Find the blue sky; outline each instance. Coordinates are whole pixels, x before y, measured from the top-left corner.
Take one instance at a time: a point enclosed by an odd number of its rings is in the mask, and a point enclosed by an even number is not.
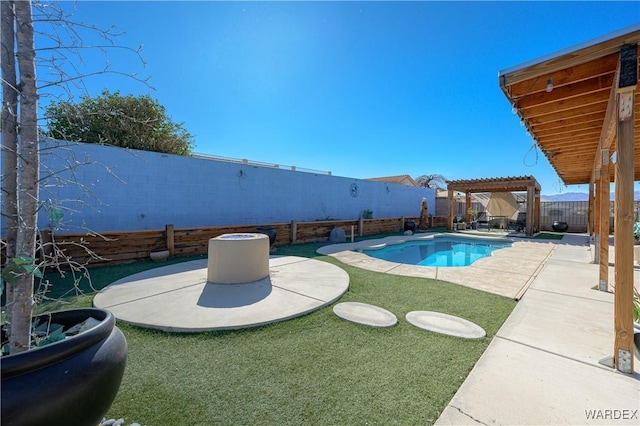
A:
[[[127,52],[109,52],[110,69],[146,76],[154,89],[116,74],[103,74],[84,80],[91,97],[106,89],[124,94],[149,94],[166,107],[168,115],[195,135],[195,152],[328,171],[335,175],[359,178],[407,174],[413,177],[437,172],[450,180],[529,175],[536,176],[545,195],[572,191],[587,192],[586,186],[564,187],[542,155],[531,149],[533,142],[512,111],[498,84],[499,71],[640,22],[640,2],[205,2],[119,2],[82,1],[61,3],[65,11],[73,14],[73,19],[105,28],[114,25],[126,32],[117,44],[143,48],[144,66]],[[75,64],[82,71],[102,68],[105,59],[87,51],[84,64]]]

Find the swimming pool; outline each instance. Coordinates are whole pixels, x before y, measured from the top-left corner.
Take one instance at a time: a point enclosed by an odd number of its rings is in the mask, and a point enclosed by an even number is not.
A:
[[[395,245],[390,245],[377,249],[361,249],[357,251],[372,257],[393,262],[413,265],[449,267],[456,266],[468,266],[481,258],[489,256],[495,250],[511,246],[511,241],[497,240],[469,239],[450,237],[437,237],[429,240],[414,240]]]

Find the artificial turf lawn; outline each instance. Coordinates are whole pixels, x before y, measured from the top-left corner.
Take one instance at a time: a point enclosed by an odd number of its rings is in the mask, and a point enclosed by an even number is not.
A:
[[[436,420],[516,304],[510,299],[442,281],[382,274],[345,265],[330,257],[318,256],[317,259],[337,264],[349,273],[351,289],[339,300],[370,303],[388,309],[398,317],[399,324],[390,328],[380,329],[355,324],[338,319],[329,307],[292,320],[252,329],[191,334],[172,334],[118,324],[128,340],[128,363],[120,390],[107,416],[151,426],[175,425],[248,424],[290,425],[309,424],[363,425],[368,424],[431,424]],[[442,335],[421,330],[406,323],[405,314],[413,310],[431,310],[459,316],[475,322],[486,330],[487,338],[471,340]],[[124,275],[139,271],[143,264],[91,269],[93,286],[98,289]],[[277,254],[316,256],[317,243],[280,247]],[[79,305],[90,303],[90,295],[76,300]]]

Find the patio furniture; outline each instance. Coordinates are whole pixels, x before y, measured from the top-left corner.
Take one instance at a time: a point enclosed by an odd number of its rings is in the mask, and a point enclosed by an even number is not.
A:
[[[487,218],[486,212],[480,212],[477,217],[476,224],[476,229],[479,230],[484,226],[487,230],[491,229],[489,227],[489,222]]]

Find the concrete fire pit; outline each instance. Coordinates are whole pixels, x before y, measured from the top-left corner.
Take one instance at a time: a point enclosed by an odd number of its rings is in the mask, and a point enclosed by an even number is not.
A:
[[[269,238],[266,234],[250,233],[235,233],[233,234],[226,234],[210,239],[208,249],[207,280],[212,283],[223,284],[234,284],[254,282],[269,277]]]

